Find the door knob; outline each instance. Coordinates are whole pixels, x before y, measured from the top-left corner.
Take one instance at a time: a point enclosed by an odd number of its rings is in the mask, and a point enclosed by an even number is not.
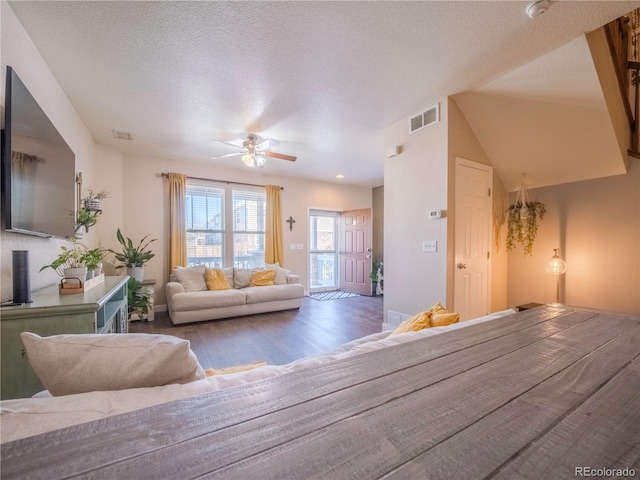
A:
[[[467,265],[462,263],[458,263],[457,266],[458,269],[466,269],[467,267]]]

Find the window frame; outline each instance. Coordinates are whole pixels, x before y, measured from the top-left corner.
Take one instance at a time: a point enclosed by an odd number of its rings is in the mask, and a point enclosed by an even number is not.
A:
[[[266,236],[266,191],[264,187],[243,185],[231,183],[224,183],[212,181],[187,179],[187,200],[185,204],[185,235],[220,235],[220,261],[198,261],[199,256],[189,256],[190,245],[187,239],[187,262],[188,266],[204,265],[210,268],[227,268],[233,266],[237,268],[253,268],[264,265],[264,248]],[[194,217],[193,203],[188,200],[190,192],[198,188],[217,190],[221,193],[221,216],[220,229],[187,228],[189,224],[189,216]],[[245,216],[244,224],[242,229],[238,229],[236,223],[237,218],[235,200],[239,195],[241,199],[244,193],[249,201],[253,196],[258,203],[257,207],[258,213],[253,217],[255,222],[260,229],[248,229],[247,225],[250,221],[249,216]],[[255,253],[246,257],[254,257],[252,262],[236,262],[236,251],[238,247],[236,243],[236,235],[255,235],[259,238],[253,240],[254,244],[261,246],[262,255],[256,258]],[[219,258],[202,256],[201,258]],[[193,220],[190,224],[193,228]]]

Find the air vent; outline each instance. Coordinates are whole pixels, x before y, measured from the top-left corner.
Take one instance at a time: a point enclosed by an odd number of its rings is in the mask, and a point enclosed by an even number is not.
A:
[[[131,133],[127,132],[124,132],[113,130],[112,131],[114,138],[121,140],[127,140],[131,141],[132,137]]]
[[[439,104],[436,105],[410,118],[410,134],[420,129],[428,126],[439,121]]]

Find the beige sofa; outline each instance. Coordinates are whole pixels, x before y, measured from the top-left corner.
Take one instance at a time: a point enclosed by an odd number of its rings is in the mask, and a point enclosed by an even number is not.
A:
[[[48,347],[46,358],[41,358],[42,368],[39,377],[45,387],[51,389],[57,396],[52,397],[49,392],[42,392],[33,397],[0,401],[0,444],[11,441],[168,402],[215,392],[298,372],[309,372],[315,368],[350,357],[493,320],[515,313],[515,310],[504,310],[476,319],[445,326],[398,334],[388,331],[373,334],[342,345],[329,352],[303,358],[284,365],[266,365],[233,373],[208,376],[191,351],[189,342],[172,336],[146,334],[72,335],[78,339],[72,344],[64,334],[39,340]],[[27,356],[32,364],[36,358],[33,345],[28,345]],[[114,348],[127,346],[121,350],[116,363],[112,362]],[[119,390],[110,389],[111,381],[120,381]],[[68,388],[59,390],[63,381]],[[81,388],[84,393],[72,393]]]
[[[166,297],[169,316],[173,324],[180,324],[261,313],[300,308],[305,293],[304,288],[299,282],[299,277],[280,267],[276,264],[257,269],[244,269],[232,268],[222,269],[231,288],[222,290],[209,290],[206,283],[204,266],[177,268],[166,285]],[[255,272],[274,269],[276,273],[272,286],[252,286],[252,279]]]

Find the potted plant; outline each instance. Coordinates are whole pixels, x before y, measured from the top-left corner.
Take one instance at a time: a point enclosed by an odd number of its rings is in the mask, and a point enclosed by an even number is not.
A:
[[[90,211],[95,212],[101,212],[101,201],[104,199],[109,197],[110,192],[106,190],[94,191],[90,186],[87,190],[86,196],[83,199],[84,208]]]
[[[88,270],[87,278],[91,278],[100,275],[102,272],[102,261],[106,252],[101,248],[97,247],[98,248],[89,249],[84,253],[83,260]]]
[[[75,217],[75,226],[76,224],[75,232],[77,233],[80,228],[83,227],[85,228],[85,232],[88,232],[89,228],[97,223],[98,212],[89,210],[89,209],[82,207],[77,210]]]
[[[70,248],[65,245],[61,246],[61,252],[55,260],[51,264],[43,266],[40,271],[50,268],[54,270],[63,278],[78,278],[82,282],[86,282],[87,272],[87,268],[84,256],[88,249],[73,236],[70,240],[72,244]]]
[[[141,282],[131,276],[128,281],[128,288],[127,292],[128,298],[128,312],[130,320],[137,316],[138,321],[148,318],[148,313],[151,301],[149,292],[143,290]]]
[[[380,275],[383,275],[383,263],[377,260],[373,260],[372,265],[372,270],[369,275],[369,276],[372,281],[373,286],[372,291],[374,292],[374,296],[378,294],[378,284],[381,288],[380,280],[381,281]]]
[[[117,231],[117,238],[122,247],[122,252],[117,252],[111,249],[108,251],[114,254],[116,260],[122,264],[115,268],[127,268],[127,274],[141,282],[144,277],[144,267],[155,255],[151,250],[147,250],[150,243],[156,241],[156,239],[146,240],[149,235],[147,235],[141,239],[137,246],[134,246],[133,242],[129,237],[124,237],[119,228]]]
[[[538,221],[543,219],[546,212],[546,209],[543,203],[529,200],[523,178],[515,203],[509,206],[507,211],[508,217],[507,216],[508,227],[506,245],[507,251],[511,251],[519,243],[523,245],[525,255],[531,255],[534,241],[537,235]]]

